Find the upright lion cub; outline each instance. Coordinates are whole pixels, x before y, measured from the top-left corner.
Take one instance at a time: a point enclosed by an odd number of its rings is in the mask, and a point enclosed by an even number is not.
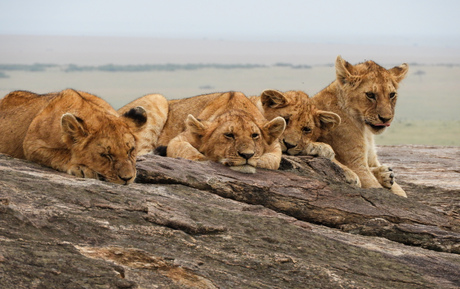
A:
[[[363,188],[388,188],[395,194],[406,197],[404,190],[394,182],[394,174],[390,168],[379,163],[374,144],[374,135],[382,133],[393,121],[396,102],[398,97],[397,90],[399,84],[406,75],[409,67],[405,63],[387,70],[372,61],[368,61],[356,65],[352,65],[338,56],[336,62],[336,80],[312,98],[313,103],[318,109],[331,111],[338,114],[341,118],[342,122],[337,128],[326,135],[321,136],[318,140],[329,144],[335,151],[337,160],[355,172],[359,177]]]
[[[186,99],[169,101],[169,116],[159,140],[159,144],[167,147],[167,157],[180,157],[193,160],[210,160],[222,163],[235,170],[246,173],[255,173],[256,167],[272,169],[278,169],[282,154],[278,138],[283,133],[285,126],[285,121],[280,117],[267,121],[259,111],[244,94],[237,92],[227,92],[202,95]]]
[[[18,91],[12,92],[0,100],[0,153],[8,154],[14,157],[26,159],[80,177],[101,179],[120,184],[132,183],[136,176],[136,139],[131,129],[143,127],[147,119],[147,115],[144,109],[140,107],[134,108],[121,116],[105,101],[93,95],[84,92],[68,89],[60,92],[41,95],[26,91]]]

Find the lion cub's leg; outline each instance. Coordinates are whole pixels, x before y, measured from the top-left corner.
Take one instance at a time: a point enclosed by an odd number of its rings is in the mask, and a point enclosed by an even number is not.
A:
[[[391,191],[395,194],[400,196],[408,198],[407,197],[407,195],[405,191],[395,182],[391,188]]]
[[[378,159],[375,147],[372,138],[371,140],[371,144],[370,148],[368,152],[368,161],[370,169],[378,181],[383,187],[391,190],[395,194],[400,196],[407,197],[407,195],[403,189],[395,182],[395,175],[393,171],[389,166],[381,165]]]
[[[372,167],[370,168],[372,172],[379,182],[384,188],[391,189],[391,188],[395,181],[395,177],[393,171],[390,167],[383,165],[376,167]]]
[[[320,142],[311,142],[306,145],[302,154],[316,156],[324,157],[332,160],[335,156],[335,153],[330,145]]]
[[[282,151],[280,143],[277,141],[270,146],[271,149],[263,154],[258,161],[257,166],[257,167],[275,170],[278,169],[280,164],[282,155]]]
[[[334,158],[331,160],[336,164],[343,170],[345,177],[346,182],[352,185],[357,187],[361,187],[361,183],[360,179],[356,173],[351,170],[351,169],[344,165]]]
[[[371,168],[371,170],[381,185],[385,188],[389,189],[395,194],[400,196],[407,197],[407,195],[403,189],[395,182],[395,176],[393,171],[390,167],[383,165],[380,166]]]
[[[192,145],[186,138],[186,136],[182,133],[174,138],[168,143],[167,150],[167,156],[175,158],[183,158],[195,161],[200,161],[207,160],[207,158],[194,147]]]
[[[98,173],[90,169],[83,165],[78,165],[74,164],[76,165],[70,165],[66,171],[69,174],[73,175],[77,177],[84,178],[88,178],[99,179],[99,177]]]

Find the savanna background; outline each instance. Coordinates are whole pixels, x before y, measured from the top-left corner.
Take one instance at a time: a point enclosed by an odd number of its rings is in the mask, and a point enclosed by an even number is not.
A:
[[[160,93],[169,99],[180,98],[219,91],[237,90],[249,95],[259,94],[265,89],[302,90],[313,96],[335,79],[334,61],[338,54],[353,64],[371,59],[388,69],[405,62],[410,65],[409,73],[400,86],[395,121],[385,133],[377,137],[377,144],[460,145],[460,21],[456,14],[460,7],[460,2],[446,0],[432,1],[342,1],[233,1],[226,3],[215,1],[140,1],[81,1],[77,3],[49,0],[39,1],[16,0],[0,2],[0,95],[4,96],[11,91],[20,89],[43,93],[70,88],[86,91],[102,97],[117,109],[132,100],[148,93]]]

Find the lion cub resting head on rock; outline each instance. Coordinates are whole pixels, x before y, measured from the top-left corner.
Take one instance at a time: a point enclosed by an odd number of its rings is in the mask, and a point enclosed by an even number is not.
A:
[[[283,134],[279,139],[283,153],[291,155],[307,155],[325,157],[330,159],[343,169],[346,182],[356,186],[360,186],[360,182],[358,176],[348,168],[336,160],[334,151],[330,145],[323,142],[316,142],[320,137],[325,136],[337,127],[341,122],[340,116],[333,112],[317,109],[307,94],[301,91],[292,91],[282,92],[275,90],[264,90],[260,96],[254,96],[250,98],[268,120],[280,116],[284,118],[286,122],[286,128]]]
[[[143,126],[147,119],[146,111],[141,107],[133,108],[124,115],[120,116],[107,102],[93,95],[83,92],[68,89],[61,92],[41,95],[25,91],[19,91],[11,92],[0,101],[0,152],[8,154],[14,157],[26,159],[80,177],[100,179],[119,184],[128,184],[133,182],[136,176],[136,140],[132,130]]]
[[[285,129],[285,120],[280,117],[267,121],[259,111],[244,94],[237,92],[228,92],[203,95],[181,100],[171,101],[168,120],[160,138],[160,144],[167,145],[167,157],[180,157],[192,160],[212,160],[223,164],[237,171],[248,173],[256,173],[256,167],[271,169],[278,169],[282,154],[278,139]]]
[[[317,109],[311,102],[308,95],[301,91],[292,91],[282,92],[275,90],[264,90],[260,96],[254,96],[250,98],[263,114],[267,120],[271,120],[277,117],[283,117],[286,122],[286,129],[279,139],[283,153],[291,155],[312,155],[325,157],[331,159],[335,156],[331,147],[325,143],[315,142],[319,137],[326,134],[340,124],[340,117],[334,113]]]
[[[319,141],[328,143],[335,151],[337,160],[357,174],[363,188],[387,188],[397,195],[406,196],[404,190],[394,182],[394,174],[390,168],[379,163],[374,144],[374,135],[382,133],[391,123],[394,117],[395,106],[398,97],[397,90],[399,84],[408,72],[408,64],[403,64],[387,70],[374,62],[368,61],[356,65],[352,65],[338,56],[336,62],[336,80],[312,98],[313,104],[320,109],[331,111],[338,114],[342,121],[339,126],[328,134],[320,137]]]

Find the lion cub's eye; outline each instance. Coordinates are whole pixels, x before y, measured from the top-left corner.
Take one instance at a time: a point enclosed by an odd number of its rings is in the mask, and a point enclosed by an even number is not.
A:
[[[375,93],[371,92],[366,92],[366,96],[368,99],[375,100],[376,98],[376,97]]]
[[[259,134],[258,133],[254,133],[250,136],[254,139],[255,139],[259,138]]]
[[[127,156],[131,156],[135,149],[135,147],[134,147],[130,148],[130,149],[127,154],[129,155]]]
[[[396,96],[396,93],[395,92],[391,92],[389,95],[389,98],[392,99]]]
[[[113,156],[111,154],[101,153],[100,156],[106,158],[110,161],[113,161]]]
[[[287,117],[283,117],[285,121],[286,125],[287,126],[289,122],[290,118],[289,116],[285,116]]]
[[[225,137],[230,139],[234,139],[235,137],[233,133],[225,133],[224,135]]]
[[[307,127],[303,127],[302,130],[302,132],[306,134],[311,133],[311,128]]]

